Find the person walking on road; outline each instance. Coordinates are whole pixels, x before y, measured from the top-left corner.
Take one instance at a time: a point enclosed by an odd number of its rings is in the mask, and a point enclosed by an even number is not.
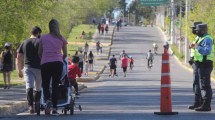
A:
[[[68,67],[68,79],[69,81],[75,89],[76,95],[80,95],[78,91],[79,90],[78,85],[76,78],[76,75],[78,75],[78,77],[81,77],[81,71],[79,67],[78,68],[79,58],[77,56],[73,56],[72,58],[72,62]]]
[[[120,54],[119,59],[120,61],[123,55],[124,56],[128,58],[130,57],[128,55],[125,51],[124,49]]]
[[[147,61],[148,68],[152,67],[154,56],[152,52],[151,51],[150,49],[149,52],[148,52],[146,57]]]
[[[91,50],[88,56],[89,63],[89,67],[90,71],[93,71],[93,64],[95,64],[94,57],[93,53],[92,52]]]
[[[97,56],[99,53],[99,51],[101,55],[102,53],[102,49],[101,44],[98,40],[96,43]]]
[[[200,86],[199,82],[199,77],[197,67],[195,63],[194,62],[194,58],[195,48],[192,48],[192,44],[196,44],[200,38],[201,37],[197,36],[196,37],[192,43],[189,47],[191,51],[189,63],[192,66],[193,70],[193,84],[194,100],[194,104],[190,106],[188,106],[188,109],[194,109],[200,107],[201,105],[202,100]],[[197,31],[195,30],[197,25],[200,24],[202,24],[202,22],[194,22],[192,26],[191,25],[192,31],[192,33],[195,35],[197,35]]]
[[[2,69],[4,81],[4,89],[10,89],[11,73],[13,66],[12,62],[13,64],[12,53],[11,48],[11,44],[6,42],[4,46],[5,50],[1,53],[1,59],[3,67]]]
[[[97,27],[99,33],[100,35],[101,29],[101,23],[99,23]]]
[[[132,56],[129,57],[129,62],[130,70],[132,70],[134,66],[134,60]]]
[[[87,42],[86,41],[84,48],[84,59],[87,59],[87,55],[89,50],[89,46]]]
[[[116,68],[117,66],[117,58],[116,60],[115,55],[112,55],[112,58],[110,60],[110,75],[108,75],[114,77]]]
[[[121,66],[123,70],[124,76],[125,78],[126,76],[127,69],[128,63],[128,59],[124,54],[121,59]]]
[[[79,61],[78,65],[81,71],[82,74],[83,72],[83,64],[84,66],[83,62],[85,61],[84,54],[83,55],[81,50],[79,55],[78,53]]]
[[[52,112],[53,115],[59,115],[58,111],[57,113],[58,92],[58,87],[60,82],[61,76],[63,69],[63,61],[67,56],[67,44],[68,44],[65,38],[60,34],[60,30],[58,21],[54,19],[52,19],[49,23],[49,28],[50,32],[47,34],[41,36],[41,40],[39,48],[39,54],[41,57],[41,66],[42,82],[43,92],[45,103],[46,103],[45,108],[45,114],[50,114],[51,110],[51,103],[53,107]],[[50,96],[50,82],[52,78],[52,93]],[[62,51],[63,53],[60,52]]]
[[[31,37],[23,42],[22,43],[17,50],[17,58],[16,63],[18,71],[18,75],[21,79],[24,75],[24,79],[26,83],[26,90],[28,103],[29,109],[30,114],[33,114],[35,111],[33,106],[37,104],[37,102],[40,102],[41,93],[42,81],[41,75],[40,64],[41,60],[38,54],[39,48],[39,42],[40,42],[39,38],[42,31],[39,27],[35,26],[32,30],[31,33]],[[24,63],[24,73],[23,75],[22,70],[23,68],[22,63]],[[34,90],[35,88],[35,92]]]
[[[208,29],[207,24],[198,24],[195,30],[197,30],[197,35],[200,37],[197,43],[191,45],[192,48],[195,48],[194,59],[195,63],[197,67],[200,83],[201,94],[202,96],[203,101],[200,107],[195,108],[196,111],[211,111],[211,101],[212,97],[211,78],[211,73],[213,69],[214,50],[214,41],[212,37],[208,34]]]
[[[158,46],[154,41],[153,46],[154,54],[158,55],[157,54]]]
[[[88,76],[89,68],[89,64],[88,60],[86,60],[84,65],[85,71],[85,75]]]

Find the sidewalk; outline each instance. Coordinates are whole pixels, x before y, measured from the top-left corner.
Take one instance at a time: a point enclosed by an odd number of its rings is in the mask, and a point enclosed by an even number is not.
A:
[[[90,72],[88,76],[85,76],[84,73],[80,79],[78,79],[79,86],[79,89],[82,90],[87,87],[81,82],[88,82],[97,80],[104,70],[107,64],[108,59],[109,57],[110,47],[112,36],[113,31],[114,27],[112,26],[109,27],[109,32],[108,34],[100,35],[96,32],[93,37],[92,42],[94,45],[92,46],[90,46],[90,48],[95,56],[95,63],[94,67],[93,72]],[[26,99],[26,91],[25,86],[21,85],[23,86],[15,86],[8,90],[0,89],[0,117],[2,116],[15,114],[23,111],[27,109],[28,107]],[[95,45],[98,40],[99,41],[105,46],[102,47],[103,53],[98,55],[96,53],[96,49]]]

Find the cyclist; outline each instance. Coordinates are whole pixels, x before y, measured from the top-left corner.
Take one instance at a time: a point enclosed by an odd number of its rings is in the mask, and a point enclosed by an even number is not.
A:
[[[152,67],[154,57],[153,52],[152,54],[150,49],[149,52],[147,54],[146,58],[148,61],[148,68]]]
[[[153,45],[154,53],[157,54],[158,45],[154,42]]]

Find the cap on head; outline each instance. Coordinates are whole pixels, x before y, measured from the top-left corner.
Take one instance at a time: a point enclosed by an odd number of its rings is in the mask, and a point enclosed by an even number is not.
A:
[[[191,27],[191,28],[195,28],[198,24],[202,24],[202,22],[198,21],[200,22],[193,22],[192,26]]]
[[[6,42],[4,46],[6,47],[10,47],[11,44],[7,42]]]
[[[199,24],[197,25],[195,30],[203,30],[207,29],[207,24]]]

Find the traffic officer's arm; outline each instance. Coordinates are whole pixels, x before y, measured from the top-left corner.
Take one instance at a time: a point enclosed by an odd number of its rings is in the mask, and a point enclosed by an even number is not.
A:
[[[196,47],[200,54],[205,55],[209,55],[211,53],[212,47],[213,44],[212,39],[208,38],[206,38],[202,43],[196,46]]]

